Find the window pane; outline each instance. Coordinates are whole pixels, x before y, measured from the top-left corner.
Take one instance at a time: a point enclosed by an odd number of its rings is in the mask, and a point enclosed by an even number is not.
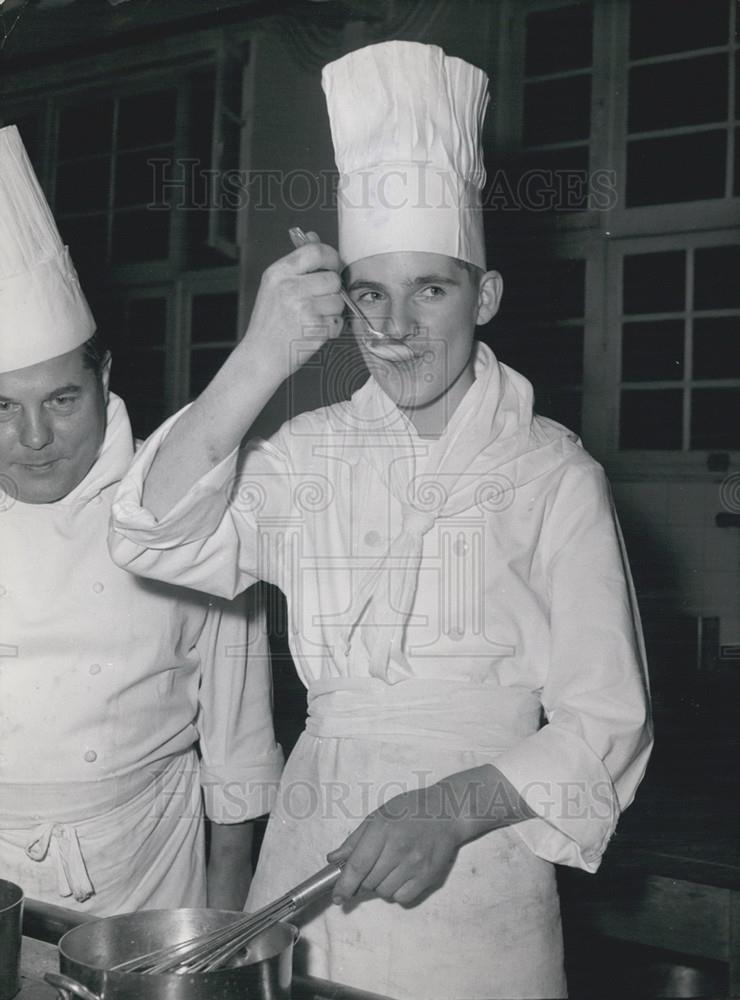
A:
[[[118,149],[125,149],[169,143],[174,137],[176,95],[174,91],[157,91],[120,99],[118,123]]]
[[[103,211],[108,207],[110,176],[110,157],[106,157],[58,165],[56,179],[55,210],[58,214],[87,211]]]
[[[629,131],[634,132],[655,130],[677,126],[721,121],[727,118],[728,80],[728,61],[725,53],[710,56],[635,67],[629,73]]]
[[[623,313],[643,313],[681,311],[685,308],[685,254],[682,250],[656,253],[625,255],[623,262]]]
[[[189,155],[197,156],[200,160],[198,169],[205,170],[210,166],[211,148],[214,124],[215,81],[213,70],[193,74],[189,79],[189,103],[190,113],[188,125],[189,129]]]
[[[543,347],[547,347],[548,353],[544,355],[547,371],[543,373],[542,382],[552,385],[564,385],[580,383],[583,377],[583,327],[563,326],[552,330],[545,334],[547,339]]]
[[[628,389],[621,391],[620,435],[620,449],[661,449],[680,450],[682,443],[682,389],[662,390],[638,390]]]
[[[541,319],[547,322],[559,319],[575,318],[583,315],[585,306],[585,260],[552,259],[547,261],[531,261],[512,271],[506,294],[503,299],[502,315],[507,317],[509,323],[517,323],[525,319]]]
[[[695,253],[694,268],[694,309],[736,308],[740,306],[740,244],[731,246],[697,249]]]
[[[93,215],[59,220],[59,227],[63,240],[70,248],[70,254],[81,277],[83,288],[85,285],[85,275],[99,270],[107,259],[107,217],[103,215]]]
[[[627,170],[627,207],[724,197],[726,133],[722,131],[705,131],[695,134],[654,139],[632,140],[628,143]]]
[[[194,167],[188,171],[188,204],[193,208],[185,213],[186,235],[186,257],[191,266],[219,266],[230,262],[226,256],[208,247],[209,206],[212,199],[208,173],[211,168],[215,91],[213,70],[194,74],[189,78],[188,95],[190,112],[188,125],[187,156],[195,161]]]
[[[581,433],[582,407],[582,394],[580,390],[574,389],[555,389],[536,392],[535,407],[536,412],[555,420],[577,433]]]
[[[530,76],[591,66],[592,60],[592,8],[590,4],[581,4],[536,12],[528,15],[526,21],[526,62],[525,73]]]
[[[236,291],[219,294],[202,294],[193,296],[191,316],[191,343],[196,344],[230,341],[235,341],[237,328],[238,298]]]
[[[525,375],[539,390],[548,387],[577,384],[581,382],[583,371],[583,328],[566,326],[546,329],[514,329],[503,335],[493,334],[494,351],[500,360]]]
[[[215,194],[216,204],[220,206],[218,217],[218,237],[231,243],[236,243],[237,235],[238,207],[240,200],[237,189],[231,185],[225,185],[221,179]],[[240,165],[241,125],[239,121],[224,120],[222,133],[221,154],[218,160],[218,167],[222,179],[223,175],[235,177]]]
[[[130,416],[134,433],[137,437],[145,437],[158,427],[165,418],[165,356],[163,351],[142,351],[130,350],[126,352],[116,351],[111,372],[111,388],[124,399]]]
[[[694,389],[692,393],[691,449],[726,449],[731,450],[740,449],[740,389]]]
[[[693,330],[693,375],[695,379],[708,378],[740,377],[740,316],[730,317],[695,319]],[[735,417],[740,424],[740,412]]]
[[[157,198],[162,202],[163,197],[162,184],[157,181],[163,177],[176,176],[176,169],[173,161],[173,157],[169,157],[169,164],[159,162],[155,167],[147,161],[155,155],[152,151],[144,150],[122,154],[116,158],[115,206],[141,205],[148,206],[154,203]],[[158,160],[166,159],[166,151],[159,150],[156,155]]]
[[[228,348],[207,348],[192,351],[190,366],[190,395],[192,399],[201,392],[208,384],[232,351]]]
[[[242,90],[243,70],[248,61],[247,55],[239,56],[226,56],[223,73],[222,96],[224,108],[238,117],[241,117],[242,99]]]
[[[166,338],[167,308],[167,300],[162,298],[131,299],[128,304],[128,325],[127,339],[131,346],[137,348],[147,348],[164,347]]]
[[[164,347],[166,341],[167,299],[159,297],[135,299],[122,303],[105,299],[95,310],[105,339],[110,345],[113,357],[111,384],[114,391],[123,397],[130,415],[135,435],[142,437],[147,435],[159,425],[166,415],[165,394],[166,357]]]
[[[8,124],[16,124],[25,149],[36,171],[39,172],[39,163],[38,156],[39,152],[40,126],[39,119],[36,114],[30,114],[19,118],[14,116]]]
[[[116,214],[113,224],[113,260],[117,263],[163,259],[167,259],[169,244],[169,229],[170,211],[139,209],[131,211],[122,211]]]
[[[586,139],[590,136],[590,114],[591,80],[590,75],[581,75],[568,78],[525,85],[524,104],[524,143],[529,145]]]
[[[729,9],[727,0],[702,0],[701,4],[671,0],[632,0],[630,8],[630,55],[633,59],[724,44],[728,43],[729,27]]]
[[[622,382],[678,379],[683,376],[684,362],[684,323],[680,320],[666,320],[668,321],[632,322],[623,324],[622,353]]]
[[[93,155],[109,152],[111,148],[113,109],[112,101],[106,101],[62,109],[59,121],[59,134],[58,157],[63,159]]]
[[[499,183],[494,174],[491,179],[486,204],[493,208],[507,208],[511,206],[533,212],[578,211],[591,207],[605,207],[604,199],[608,199],[610,194],[602,188],[594,194],[600,201],[591,206],[590,197],[595,193],[590,190],[589,159],[589,150],[587,146],[562,149],[537,150],[523,156],[517,171],[506,169],[507,186]]]

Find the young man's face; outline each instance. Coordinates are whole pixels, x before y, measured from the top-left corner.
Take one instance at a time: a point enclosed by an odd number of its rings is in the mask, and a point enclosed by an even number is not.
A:
[[[15,371],[0,374],[0,483],[21,501],[36,504],[55,502],[70,493],[84,478],[97,457],[105,434],[108,365],[100,377],[84,364],[84,348],[80,347],[61,356]]]
[[[392,337],[390,345],[367,335],[359,322],[353,320],[352,325],[366,364],[387,395],[407,414],[417,427],[441,416],[443,426],[474,380],[473,347],[475,326],[488,321],[496,312],[501,292],[501,278],[496,272],[470,273],[453,258],[433,253],[404,251],[375,255],[354,263],[346,270],[345,283],[350,295],[374,326]]]

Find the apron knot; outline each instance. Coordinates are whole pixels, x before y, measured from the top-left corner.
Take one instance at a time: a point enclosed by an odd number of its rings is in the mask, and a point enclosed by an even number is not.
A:
[[[32,861],[42,862],[52,849],[56,861],[59,895],[63,897],[73,896],[77,902],[84,902],[95,893],[82,853],[77,831],[72,825],[56,823],[44,825],[37,829],[36,833],[25,849],[25,853]]]

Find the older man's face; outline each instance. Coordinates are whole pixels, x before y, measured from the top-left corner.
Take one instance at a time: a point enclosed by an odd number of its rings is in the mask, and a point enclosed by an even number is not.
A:
[[[84,347],[79,347],[68,353],[28,367],[0,374],[0,485],[23,502],[37,504],[49,503],[62,499],[82,481],[96,459],[105,434],[106,416],[107,369],[101,379],[84,364]]]

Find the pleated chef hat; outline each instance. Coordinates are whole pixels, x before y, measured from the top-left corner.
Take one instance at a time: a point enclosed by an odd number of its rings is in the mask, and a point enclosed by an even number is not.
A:
[[[67,247],[63,245],[53,217],[27,155],[17,128],[10,126],[0,129],[0,373],[26,367],[65,353],[84,343],[95,331],[96,325],[83,293]]]
[[[428,251],[459,258],[486,269],[480,193],[485,181],[481,142],[482,125],[489,99],[486,73],[463,60],[446,56],[440,47],[412,42],[392,41],[361,48],[325,66],[322,74],[340,183],[338,199],[339,219],[339,253],[345,265],[367,256],[394,251]]]

